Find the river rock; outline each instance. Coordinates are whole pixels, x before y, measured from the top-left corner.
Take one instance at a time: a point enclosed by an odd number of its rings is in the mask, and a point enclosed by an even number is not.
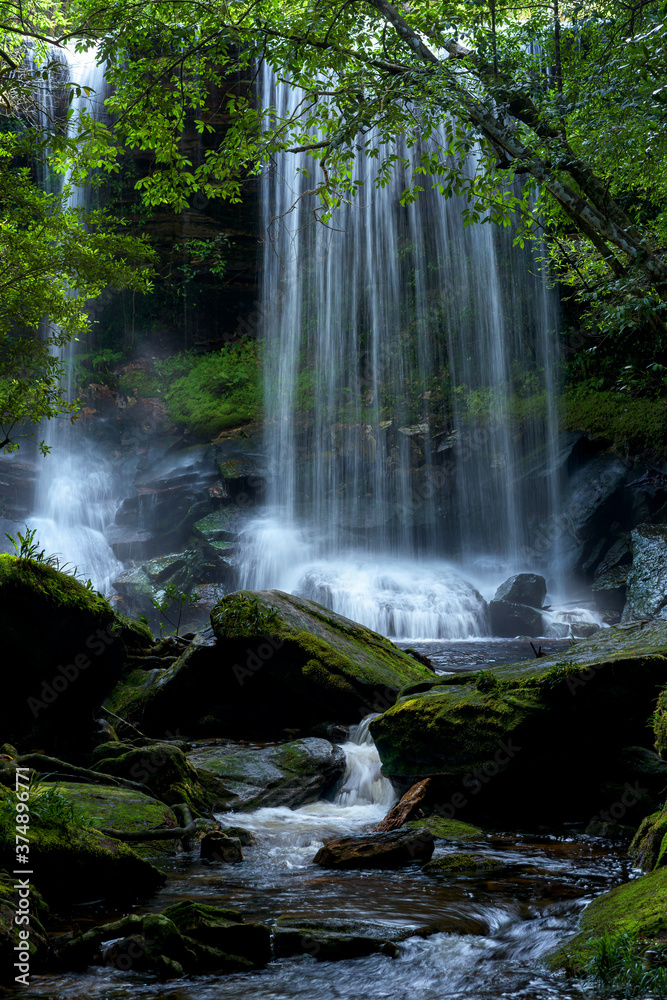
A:
[[[127,709],[139,722],[142,731],[158,736],[178,729],[189,737],[218,737],[265,740],[284,738],[286,731],[309,732],[317,723],[351,722],[392,705],[400,689],[409,683],[432,678],[433,674],[380,635],[309,600],[275,591],[237,593],[223,598],[211,613],[213,631],[201,632],[175,664],[160,673],[149,692],[144,691],[136,701],[126,700]]]
[[[547,587],[544,577],[531,573],[520,573],[509,578],[499,586],[494,596],[494,601],[503,601],[515,604],[526,605],[532,608],[542,609],[546,595]]]
[[[532,607],[503,600],[493,600],[488,604],[492,631],[494,635],[506,638],[512,638],[518,635],[538,636],[544,634],[544,624],[541,612]]]
[[[203,860],[230,863],[244,861],[240,840],[229,836],[220,831],[211,831],[202,838],[200,846],[200,855]]]
[[[91,741],[94,729],[93,713],[119,678],[128,643],[139,637],[137,630],[123,623],[106,600],[73,577],[41,562],[0,554],[0,621],[2,625],[3,660],[8,668],[4,671],[2,698],[0,702],[0,728],[3,738],[24,748],[37,747],[59,754]]]
[[[398,953],[398,943],[414,932],[362,921],[300,915],[282,915],[275,924],[273,934],[274,953],[277,958],[289,957],[300,954],[308,954],[320,961],[334,961],[361,957],[378,952],[395,958]]]
[[[474,811],[491,812],[503,822],[522,816],[535,821],[538,816],[589,820],[594,812],[611,804],[602,792],[604,785],[619,780],[621,752],[626,744],[647,745],[647,722],[653,714],[659,742],[664,714],[655,697],[667,680],[667,622],[599,630],[593,637],[549,657],[494,667],[493,675],[461,674],[445,677],[425,691],[405,694],[395,706],[373,721],[370,728],[383,763],[383,773],[403,788],[425,777],[434,777],[443,816],[461,816]]]
[[[206,787],[216,810],[252,810],[264,807],[285,806],[295,808],[317,800],[333,789],[344,776],[346,764],[344,750],[326,740],[313,737],[265,747],[251,747],[228,744],[201,747],[190,753],[189,762],[196,767],[200,779]]]
[[[496,859],[480,854],[471,854],[460,852],[455,852],[433,859],[423,866],[422,870],[425,874],[437,877],[448,876],[452,873],[469,872],[487,872],[497,870],[505,867],[504,863]]]
[[[667,619],[667,527],[659,525],[643,524],[634,529],[632,533],[633,563],[627,578],[626,606],[623,616],[624,621],[642,617]]]
[[[400,830],[339,838],[328,841],[317,853],[314,859],[314,863],[326,868],[344,869],[365,868],[388,868],[397,867],[418,860],[429,860],[434,850],[434,837],[427,831]]]
[[[103,773],[139,782],[152,792],[164,803],[170,806],[186,804],[193,815],[207,815],[210,810],[209,796],[201,784],[196,770],[188,760],[181,747],[173,743],[146,740],[138,741],[140,745],[116,741],[102,744],[93,751],[94,768]]]

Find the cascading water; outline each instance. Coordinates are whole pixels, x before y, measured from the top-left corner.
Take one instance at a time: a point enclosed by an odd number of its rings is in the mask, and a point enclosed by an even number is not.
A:
[[[113,520],[116,505],[112,488],[112,471],[106,458],[100,454],[91,441],[76,434],[67,417],[48,422],[44,429],[44,439],[54,452],[41,462],[33,515],[27,525],[36,531],[36,539],[47,554],[56,555],[102,592],[108,592],[114,579],[122,569],[104,535],[104,530]],[[68,52],[69,80],[80,87],[81,95],[73,97],[71,106],[73,113],[68,124],[69,134],[75,136],[82,114],[100,117],[105,91],[104,67],[97,64],[95,51],[80,54]],[[76,345],[74,341],[59,350],[60,359],[66,363],[68,374],[67,397],[73,399],[72,364]],[[72,184],[67,203],[69,208],[86,207],[90,196],[88,189]],[[70,183],[69,174],[65,179],[66,184]]]
[[[496,572],[538,568],[530,553],[535,521],[547,515],[555,503],[553,480],[544,473],[555,450],[556,423],[553,402],[556,303],[528,253],[511,248],[511,236],[489,225],[463,226],[461,200],[426,191],[413,205],[399,206],[406,179],[398,169],[385,187],[376,187],[379,162],[358,152],[352,175],[362,186],[354,204],[342,204],[329,227],[313,224],[307,197],[290,210],[312,183],[307,173],[317,162],[305,155],[283,154],[264,180],[262,231],[268,235],[264,253],[263,302],[266,385],[266,447],[272,467],[267,514],[245,532],[241,585],[258,588],[277,587],[313,598],[388,635],[408,638],[473,636],[488,632],[481,597],[450,565],[432,561],[440,554],[469,570],[476,560],[489,557]],[[261,82],[263,106],[275,107],[279,116],[296,114],[300,96],[264,68]]]

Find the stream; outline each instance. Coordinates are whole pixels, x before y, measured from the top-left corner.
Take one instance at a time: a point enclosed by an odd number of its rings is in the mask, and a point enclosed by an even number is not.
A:
[[[223,866],[200,861],[197,850],[160,861],[167,871],[168,883],[144,910],[158,910],[184,898],[241,909],[244,915],[270,923],[282,914],[357,920],[378,927],[389,939],[407,930],[416,933],[400,943],[396,959],[377,954],[352,960],[318,962],[311,954],[274,961],[263,970],[222,976],[186,977],[164,983],[147,974],[101,967],[78,974],[36,976],[24,997],[120,1000],[146,996],[156,1000],[209,1000],[227,998],[250,1000],[356,1000],[361,992],[371,1000],[412,1000],[414,995],[441,1000],[466,996],[479,1000],[519,997],[531,1000],[590,998],[596,995],[545,969],[538,960],[574,931],[582,908],[595,896],[629,877],[631,865],[619,850],[572,831],[492,832],[461,843],[437,840],[434,858],[459,849],[483,854],[503,862],[494,872],[456,873],[442,879],[423,874],[418,863],[393,870],[334,871],[313,867],[312,860],[323,840],[371,829],[397,800],[393,788],[381,774],[379,757],[368,731],[370,717],[352,730],[350,741],[343,745],[347,760],[346,776],[335,796],[294,810],[284,807],[218,815],[222,825],[243,826],[255,835],[256,844],[244,848],[244,863]]]

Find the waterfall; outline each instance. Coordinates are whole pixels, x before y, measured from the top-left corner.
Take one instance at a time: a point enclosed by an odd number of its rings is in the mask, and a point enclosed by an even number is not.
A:
[[[554,402],[556,302],[536,264],[534,253],[513,248],[511,232],[486,224],[463,226],[463,201],[428,190],[406,208],[399,201],[408,179],[398,166],[385,186],[377,188],[378,162],[357,152],[352,179],[361,186],[354,202],[342,204],[327,227],[313,221],[312,202],[299,196],[312,187],[317,161],[305,154],[281,154],[263,179],[261,230],[265,237],[262,288],[267,450],[272,469],[266,515],[250,526],[243,541],[242,585],[253,587],[280,587],[318,600],[388,634],[401,637],[469,636],[486,632],[481,595],[461,578],[488,566],[498,575],[521,569],[538,569],[534,538],[537,522],[555,508],[554,478],[545,471],[553,464],[557,427]],[[263,67],[260,97],[280,117],[295,113],[301,96]],[[399,153],[414,162],[420,151],[402,148]],[[364,598],[352,580],[367,583]]]
[[[91,580],[96,589],[106,593],[122,568],[104,536],[104,530],[113,520],[116,505],[112,488],[112,471],[108,460],[100,454],[91,441],[78,434],[67,416],[47,422],[43,430],[45,442],[52,448],[52,454],[41,460],[33,516],[28,519],[28,526],[36,531],[36,539],[48,555],[55,555],[81,578]],[[74,95],[71,105],[73,113],[68,123],[69,136],[75,135],[83,113],[99,119],[102,110],[105,90],[104,67],[97,64],[95,50],[80,54],[67,52],[69,80],[81,88],[80,96]],[[73,341],[58,350],[58,357],[67,365],[67,397],[71,400],[74,395],[72,365],[77,343]],[[90,189],[72,184],[67,203],[68,208],[87,207],[91,194]],[[64,183],[71,183],[69,173]]]

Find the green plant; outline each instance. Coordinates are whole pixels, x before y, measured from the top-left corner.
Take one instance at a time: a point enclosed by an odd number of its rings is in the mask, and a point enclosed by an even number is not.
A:
[[[665,996],[667,992],[667,954],[650,953],[648,945],[636,936],[625,931],[615,935],[605,934],[594,943],[593,955],[588,964],[587,972],[600,985],[605,996],[639,997],[652,996]]]
[[[488,692],[501,687],[498,679],[493,671],[489,669],[482,669],[475,674],[475,685],[480,692]]]
[[[5,537],[10,541],[14,548],[17,557],[21,559],[31,559],[37,562],[49,562],[44,549],[40,550],[39,543],[35,541],[36,529],[28,529],[26,524],[26,530],[24,534],[17,530],[17,540],[11,534],[5,533]]]
[[[196,593],[189,594],[178,590],[175,584],[170,584],[163,589],[163,597],[159,600],[155,598],[150,602],[158,610],[173,630],[171,634],[178,638],[184,607],[193,607],[200,599],[200,595]],[[138,620],[147,625],[156,620],[162,638],[165,628],[165,622],[154,618],[149,620],[146,615],[139,615]]]
[[[226,635],[231,638],[238,637],[245,637],[249,634],[265,633],[269,635],[276,635],[280,629],[280,618],[275,608],[266,608],[255,598],[242,594],[237,594],[224,598],[221,604],[219,614],[223,621]]]

